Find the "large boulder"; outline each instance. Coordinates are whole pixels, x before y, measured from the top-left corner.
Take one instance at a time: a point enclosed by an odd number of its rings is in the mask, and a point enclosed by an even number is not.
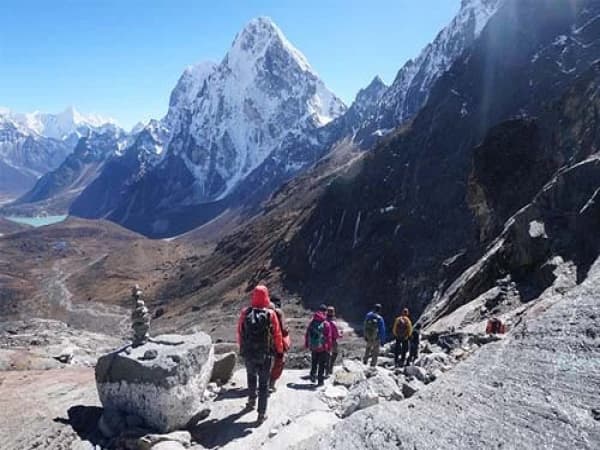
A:
[[[210,336],[204,333],[197,333],[190,335],[162,335],[136,348],[127,347],[101,357],[98,361],[95,374],[99,397],[104,408],[138,416],[151,428],[162,433],[184,428],[204,410],[203,395],[212,373],[214,358],[213,349]]]
[[[358,384],[349,392],[348,396],[344,399],[338,412],[338,415],[343,418],[347,417],[359,410],[364,409],[379,403],[379,397],[370,384],[365,380],[364,380]]]

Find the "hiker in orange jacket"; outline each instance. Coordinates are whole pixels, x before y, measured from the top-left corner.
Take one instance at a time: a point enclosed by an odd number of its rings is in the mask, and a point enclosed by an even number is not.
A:
[[[404,366],[406,359],[406,355],[409,350],[409,343],[413,331],[408,309],[404,308],[399,316],[395,319],[392,331],[396,339],[394,351],[395,355],[395,367]],[[399,364],[400,355],[402,357]]]
[[[250,410],[254,409],[258,397],[258,424],[262,424],[266,419],[269,381],[273,356],[279,357],[283,355],[283,343],[280,325],[275,311],[269,309],[270,301],[268,290],[266,286],[260,285],[253,290],[251,302],[251,306],[244,308],[241,312],[237,329],[237,336],[240,352],[245,361],[247,373],[248,393],[248,400],[246,408]],[[257,394],[257,382],[258,384],[258,396]]]

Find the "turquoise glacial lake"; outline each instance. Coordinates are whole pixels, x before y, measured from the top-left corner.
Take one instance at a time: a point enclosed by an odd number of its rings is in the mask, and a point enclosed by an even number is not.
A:
[[[49,225],[63,221],[69,216],[65,215],[57,215],[55,216],[26,217],[12,216],[8,216],[4,218],[14,222],[29,225],[35,227],[39,227]]]

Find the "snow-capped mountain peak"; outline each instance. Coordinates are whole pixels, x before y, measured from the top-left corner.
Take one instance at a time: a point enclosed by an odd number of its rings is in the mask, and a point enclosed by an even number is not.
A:
[[[439,32],[434,41],[426,46],[416,58],[408,61],[399,71],[393,83],[383,97],[378,115],[378,123],[373,126],[380,128],[393,128],[414,115],[427,100],[431,88],[438,79],[465,50],[474,42],[490,19],[505,0],[462,0],[461,7],[457,14],[445,28]]]
[[[20,113],[14,112],[7,108],[0,108],[0,114],[17,124],[22,130],[45,137],[54,139],[63,140],[75,133],[81,135],[87,130],[98,128],[108,125],[116,126],[116,121],[111,118],[107,118],[94,114],[85,115],[81,113],[72,106],[69,106],[63,111],[56,114],[44,113],[37,111],[30,113]]]
[[[189,67],[182,75],[171,96],[170,107],[165,122],[170,131],[165,154],[180,157],[196,180],[192,202],[200,202],[224,197],[241,180],[266,159],[287,135],[303,134],[306,130],[321,127],[340,115],[347,109],[342,101],[329,91],[311,67],[303,54],[291,44],[270,18],[260,17],[250,21],[236,36],[231,47],[219,65],[204,63]]]
[[[268,17],[259,17],[251,20],[235,38],[231,48],[225,58],[230,67],[252,64],[264,56],[270,46],[280,46],[291,57],[291,61],[298,66],[301,70],[314,73],[305,56],[289,42],[283,33],[275,23]]]

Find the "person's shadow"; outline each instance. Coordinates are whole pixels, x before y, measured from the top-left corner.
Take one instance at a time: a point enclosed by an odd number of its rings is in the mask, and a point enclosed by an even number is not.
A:
[[[318,387],[316,384],[310,383],[301,384],[299,383],[288,383],[286,386],[291,389],[298,390],[314,390]]]
[[[231,389],[225,390],[219,393],[214,401],[218,401],[228,399],[236,399],[243,398],[248,396],[247,389],[242,388],[239,388],[235,389]]]
[[[245,437],[251,433],[251,429],[256,427],[256,422],[236,422],[241,418],[252,411],[246,408],[219,420],[215,419],[202,422],[195,426],[189,429],[194,441],[203,446],[208,448],[221,447],[234,440]]]

